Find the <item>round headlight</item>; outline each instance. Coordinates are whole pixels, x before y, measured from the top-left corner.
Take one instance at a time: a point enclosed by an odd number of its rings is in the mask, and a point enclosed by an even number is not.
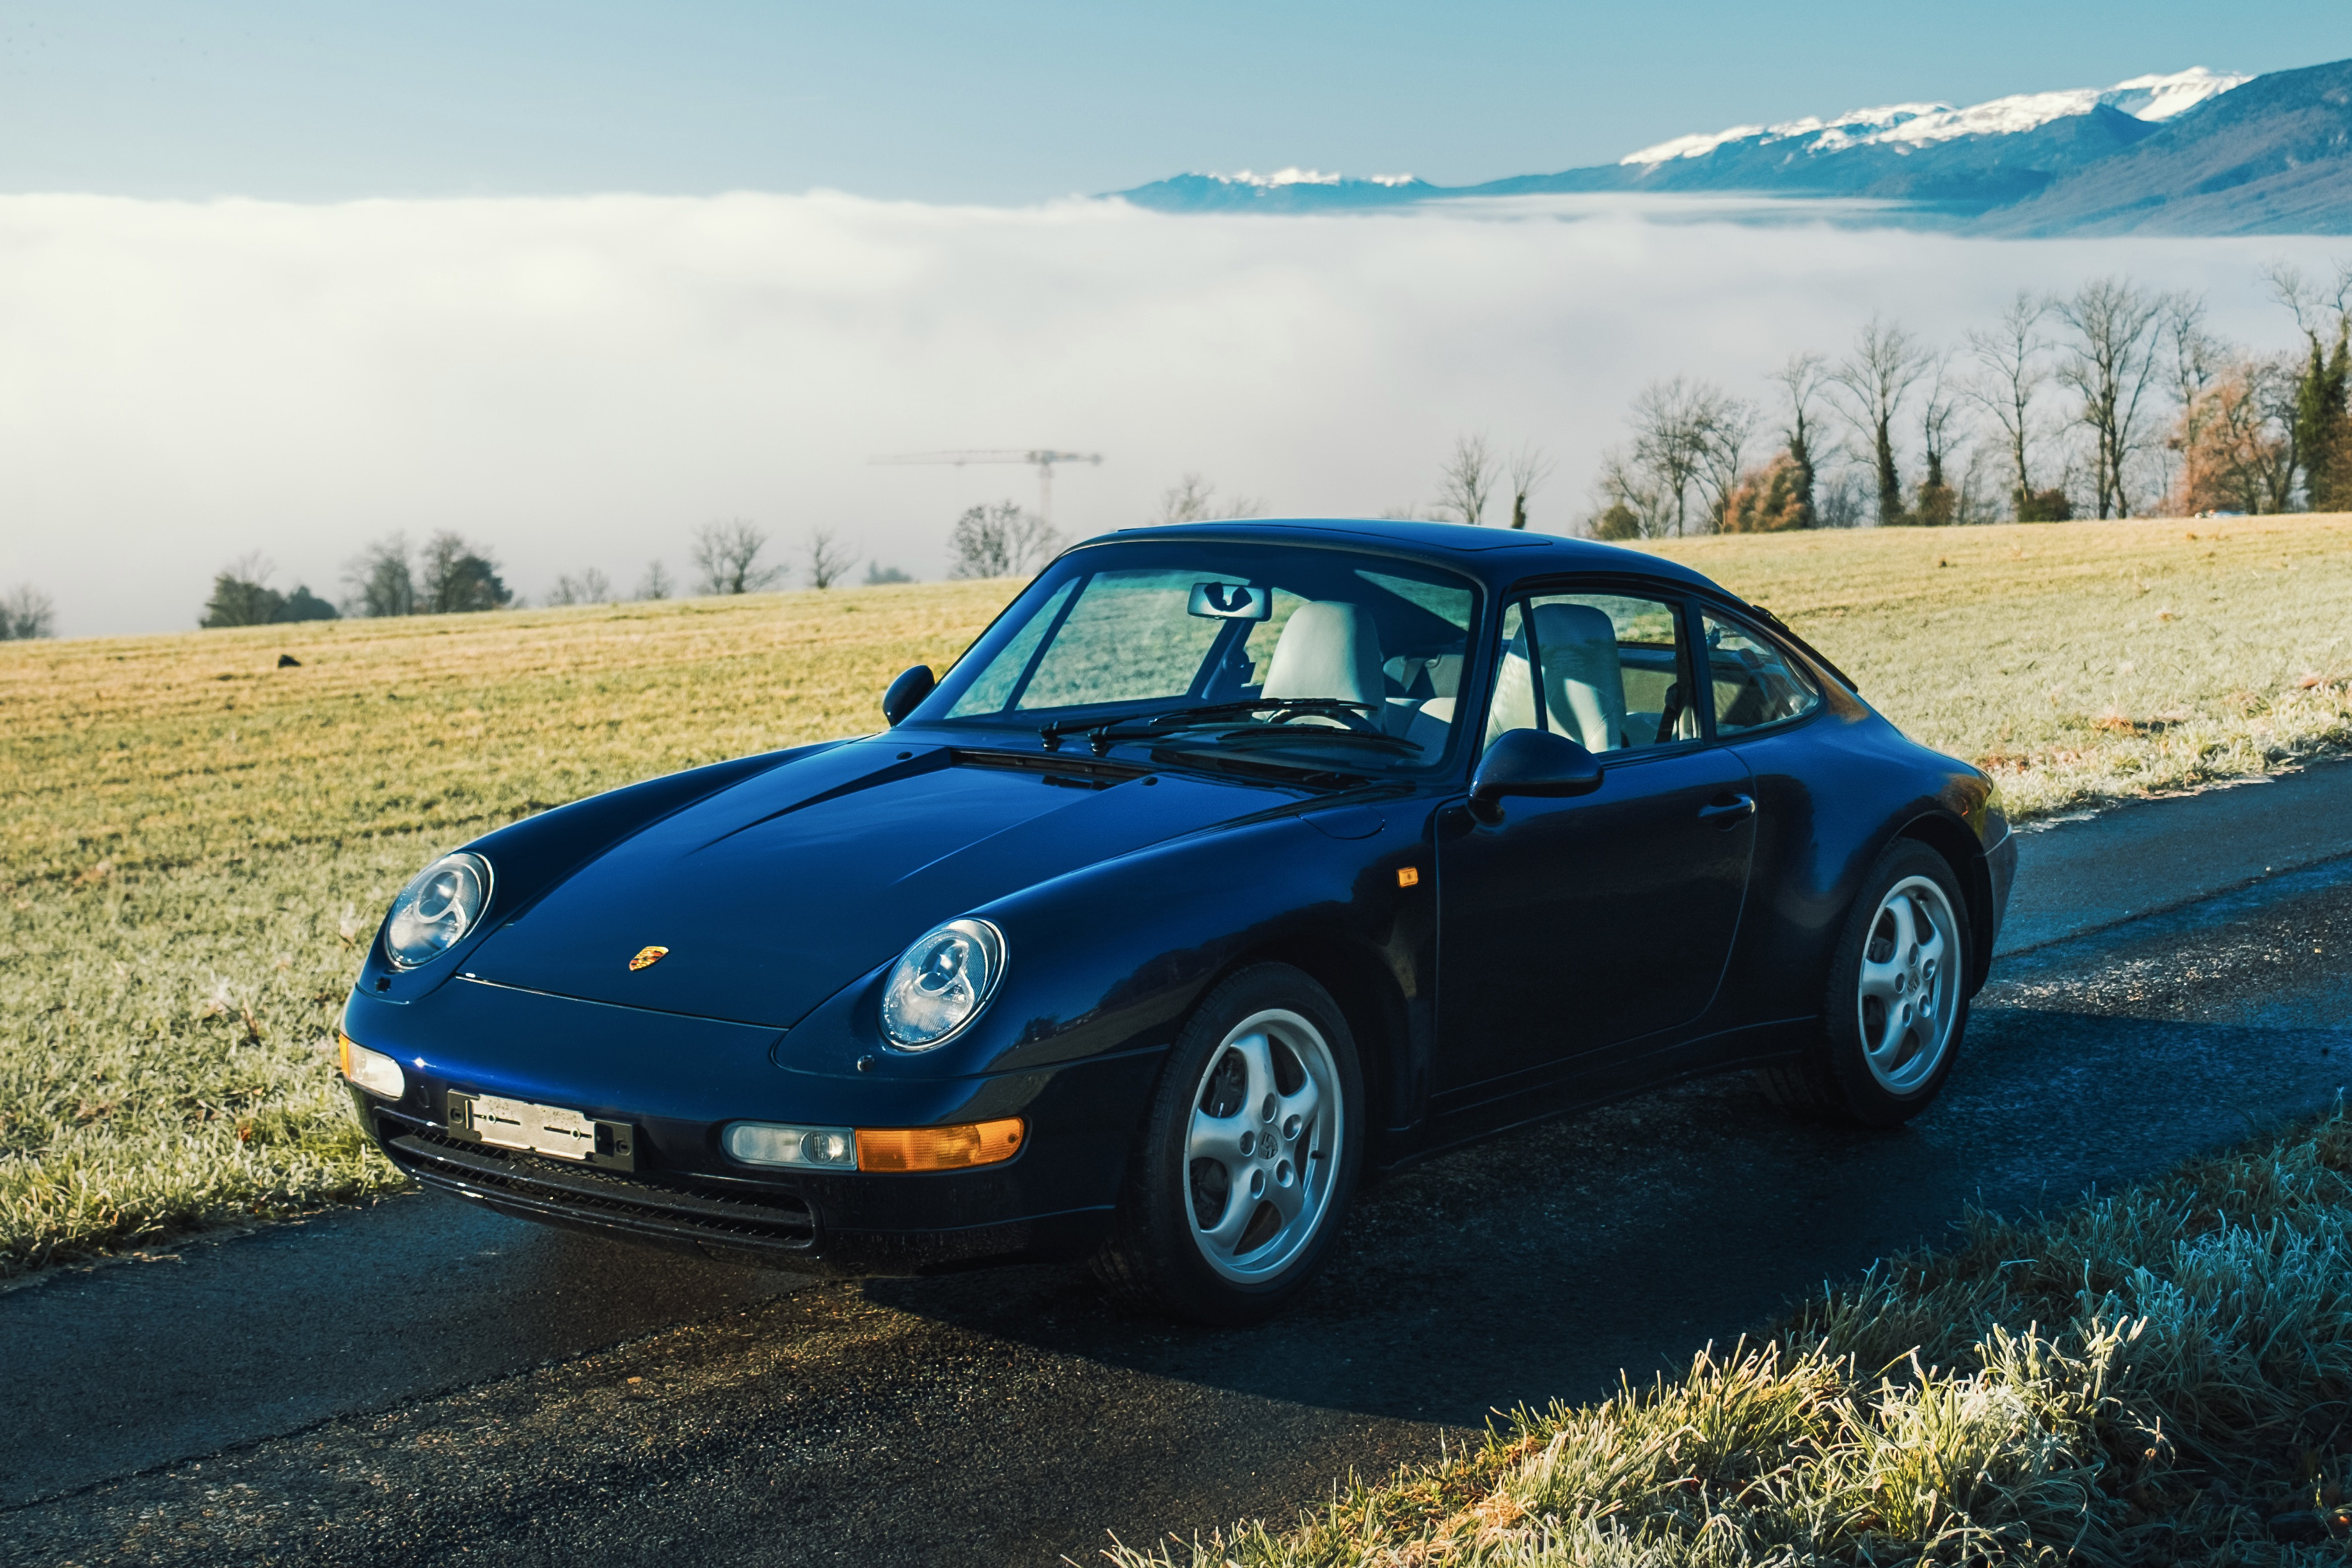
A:
[[[925,935],[907,949],[886,977],[881,1004],[882,1027],[890,1043],[905,1051],[925,1051],[940,1045],[970,1023],[985,1006],[1002,978],[1006,949],[1001,933],[987,921],[968,917],[952,921]]]
[[[467,852],[443,856],[413,880],[394,902],[385,930],[385,946],[392,961],[401,968],[412,968],[429,961],[458,942],[471,930],[489,900],[492,869],[483,857]]]

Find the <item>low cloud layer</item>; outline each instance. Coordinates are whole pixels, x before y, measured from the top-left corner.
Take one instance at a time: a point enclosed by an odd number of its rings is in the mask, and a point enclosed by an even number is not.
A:
[[[697,524],[745,517],[790,546],[824,526],[869,559],[937,577],[956,513],[979,501],[1036,497],[1028,469],[869,466],[870,455],[942,448],[1057,446],[1106,455],[1058,481],[1055,522],[1081,534],[1139,522],[1186,469],[1291,515],[1366,514],[1431,497],[1437,462],[1457,431],[1549,447],[1559,466],[1534,509],[1538,527],[1566,530],[1632,393],[1653,376],[1692,372],[1761,396],[1765,371],[1801,347],[1835,351],[1874,309],[1948,342],[2020,287],[2065,287],[2104,272],[2208,292],[2223,334],[2284,345],[2289,326],[2258,286],[2271,258],[2324,264],[2330,241],[1993,242],[1809,225],[1738,226],[1689,210],[1568,205],[1321,219],[1154,215],[1100,203],[1006,211],[746,193],[716,198],[176,204],[79,196],[0,197],[0,587],[30,580],[54,596],[68,636],[192,626],[215,570],[250,549],[278,561],[277,582],[340,596],[341,564],[372,537],[452,528],[490,545],[526,594],[591,565],[626,586],[656,557],[680,576]]]

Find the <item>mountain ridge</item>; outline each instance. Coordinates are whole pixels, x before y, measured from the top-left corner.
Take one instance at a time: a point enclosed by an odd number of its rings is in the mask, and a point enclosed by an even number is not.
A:
[[[2203,68],[2134,78],[2111,87],[2015,95],[1962,108],[1938,103],[1908,103],[1671,139],[1603,164],[1446,187],[1402,174],[1360,178],[1295,168],[1269,175],[1188,173],[1110,194],[1136,205],[1166,212],[1319,213],[1394,208],[1458,200],[1567,193],[1643,193],[1842,200],[1877,205],[1847,220],[1945,227],[1990,235],[2352,233],[2352,60],[2252,77]]]

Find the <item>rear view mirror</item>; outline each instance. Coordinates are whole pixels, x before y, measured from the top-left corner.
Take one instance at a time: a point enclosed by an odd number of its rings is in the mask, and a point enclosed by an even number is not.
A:
[[[918,665],[906,670],[891,683],[882,699],[882,710],[888,724],[895,727],[915,709],[934,689],[937,680],[929,665]]]
[[[1469,802],[1473,814],[1490,823],[1501,818],[1500,801],[1507,796],[1562,797],[1583,795],[1601,788],[1603,771],[1599,758],[1582,745],[1559,734],[1531,729],[1514,729],[1498,737],[1486,750],[1473,777]]]

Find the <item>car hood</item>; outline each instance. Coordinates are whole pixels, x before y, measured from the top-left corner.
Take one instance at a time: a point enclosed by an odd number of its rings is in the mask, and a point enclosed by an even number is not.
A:
[[[1045,879],[1175,836],[1263,811],[1299,797],[1290,790],[1178,774],[1106,780],[1005,765],[938,747],[904,759],[887,745],[859,742],[765,772],[656,822],[603,852],[485,940],[466,970],[477,979],[570,997],[786,1028],[846,983],[890,959],[929,927]],[[632,971],[631,959],[652,946],[668,949],[656,962]]]

